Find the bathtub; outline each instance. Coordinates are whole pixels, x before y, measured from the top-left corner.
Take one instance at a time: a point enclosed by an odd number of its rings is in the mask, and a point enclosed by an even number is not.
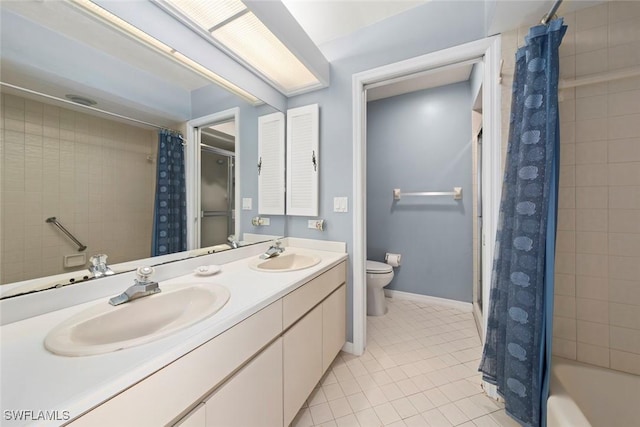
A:
[[[554,357],[552,361],[551,378],[551,391],[547,403],[547,427],[586,427],[590,426],[623,427],[636,426],[640,425],[640,376],[633,375],[589,365],[558,357]]]

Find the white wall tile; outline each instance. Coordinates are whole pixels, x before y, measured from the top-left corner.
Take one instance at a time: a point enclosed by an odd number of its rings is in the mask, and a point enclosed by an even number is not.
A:
[[[609,279],[605,277],[582,276],[578,275],[576,278],[576,296],[580,298],[585,298],[606,301],[609,299]]]
[[[606,163],[600,163],[598,164],[594,163],[592,164],[580,164],[576,165],[575,174],[575,183],[576,187],[588,187],[592,188],[597,186],[602,187],[608,185],[609,167]],[[589,157],[595,157],[599,154],[586,153],[585,155],[587,162]],[[585,144],[577,144],[576,149],[576,154],[580,153],[580,146]],[[606,154],[606,146],[602,151]],[[600,208],[607,205],[599,205]]]
[[[638,17],[640,17],[640,3],[633,1],[617,1],[613,2],[610,2],[608,11],[609,13],[609,24],[617,23]]]
[[[608,172],[609,185],[616,186],[640,186],[640,162],[630,162],[626,163],[609,164],[609,174]]]
[[[640,305],[623,304],[611,302],[609,305],[610,324],[616,326],[640,330]]]
[[[577,344],[577,360],[581,362],[588,363],[599,366],[608,368],[610,364],[609,361],[609,350],[608,345],[603,347],[579,342]]]
[[[608,324],[602,323],[596,323],[583,320],[577,320],[577,341],[580,342],[604,347],[609,346],[609,337],[610,333]]]
[[[640,305],[640,280],[631,280],[609,279],[609,300],[612,302],[635,305]]]
[[[620,232],[624,233],[629,232],[636,233],[640,233],[640,210],[634,209],[610,209],[608,212],[608,227],[611,232]]]
[[[578,297],[576,307],[576,314],[578,321],[578,330],[580,327],[580,321],[584,320],[585,321],[605,324],[609,324],[609,306],[607,301],[587,299]],[[580,337],[577,341],[581,341]]]
[[[613,163],[626,162],[640,162],[640,138],[633,138],[631,139],[622,139],[612,140],[608,142],[608,160]]]
[[[609,256],[609,277],[614,279],[631,280],[637,280],[640,275],[640,257],[626,256]]]
[[[612,49],[598,49],[600,50],[588,51],[590,52],[576,54],[575,58],[576,66],[575,73],[577,77],[605,72],[608,70],[609,62],[610,60],[617,61],[614,63],[618,64],[621,62],[618,56],[610,54]]]
[[[575,360],[576,356],[577,348],[575,340],[569,340],[558,338],[554,336],[552,341],[552,350],[553,354],[559,356]]]
[[[615,350],[610,350],[610,360],[611,368],[618,370],[632,373],[640,376],[640,354],[637,354]]]
[[[622,233],[610,233],[608,241],[609,250],[609,254],[614,255],[640,257],[640,234]]]
[[[576,23],[577,31],[582,31],[591,29],[600,26],[604,23],[608,22],[609,16],[608,6],[606,3],[600,5],[594,6],[576,11]]]
[[[577,30],[575,34],[575,50],[577,54],[608,48],[608,33],[609,27],[606,25],[602,25],[598,27],[591,28],[586,30]],[[603,21],[600,21],[601,25]],[[603,22],[606,24],[606,21]]]
[[[622,69],[635,66],[640,65],[640,42],[633,42],[627,44],[610,47],[608,50],[608,69],[613,70]],[[587,66],[592,65],[587,62]]]
[[[610,343],[611,349],[619,350],[636,354],[640,354],[640,330],[611,326],[610,329]]]

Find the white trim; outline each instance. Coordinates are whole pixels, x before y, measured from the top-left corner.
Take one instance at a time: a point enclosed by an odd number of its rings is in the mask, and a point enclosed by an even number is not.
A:
[[[352,342],[346,341],[342,348],[342,351],[347,353],[354,354],[354,345]]]
[[[354,74],[352,80],[353,159],[353,320],[353,354],[363,354],[366,343],[366,266],[366,100],[364,90],[365,85],[397,77],[403,75],[448,65],[484,56],[484,66],[483,99],[483,168],[490,177],[483,186],[484,216],[485,222],[488,226],[485,230],[486,237],[483,249],[483,268],[487,277],[484,282],[488,293],[493,256],[493,238],[499,205],[501,185],[501,103],[499,82],[500,35],[491,37]]]
[[[424,295],[389,289],[384,289],[385,296],[391,298],[425,303],[449,307],[457,309],[466,312],[472,312],[473,308],[472,303]]]
[[[200,178],[201,174],[200,165],[199,128],[205,125],[233,119],[235,126],[235,143],[236,147],[235,153],[235,222],[234,226],[236,236],[240,235],[241,190],[240,161],[240,151],[237,147],[240,146],[242,136],[240,132],[240,115],[238,106],[223,111],[187,121],[186,133],[187,141],[185,157],[185,169],[187,200],[187,249],[192,250],[200,247]]]

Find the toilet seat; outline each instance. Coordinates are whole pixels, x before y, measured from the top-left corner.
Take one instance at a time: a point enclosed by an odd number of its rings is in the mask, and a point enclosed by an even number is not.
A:
[[[387,274],[393,271],[393,267],[385,263],[374,261],[366,260],[366,274]]]

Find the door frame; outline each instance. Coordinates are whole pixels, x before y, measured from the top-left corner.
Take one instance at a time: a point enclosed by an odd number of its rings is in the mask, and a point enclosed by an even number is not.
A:
[[[483,88],[483,147],[482,151],[483,173],[483,215],[484,221],[483,252],[483,280],[486,285],[483,291],[483,306],[488,307],[490,277],[495,243],[494,237],[497,224],[502,183],[501,122],[501,90],[500,83],[501,37],[497,35],[490,37],[354,74],[352,80],[353,170],[353,284],[352,312],[353,330],[352,342],[346,345],[344,349],[358,355],[363,354],[366,344],[366,211],[366,85],[383,81],[405,75],[437,68],[481,57],[484,63]],[[487,315],[483,320],[483,330],[486,330]]]
[[[201,207],[200,198],[201,184],[200,180],[201,174],[201,153],[199,142],[199,129],[204,126],[225,121],[234,120],[235,128],[235,192],[234,197],[235,203],[234,227],[238,236],[240,229],[240,216],[239,212],[241,188],[240,169],[240,152],[238,148],[240,144],[240,109],[236,107],[187,121],[186,136],[187,140],[185,160],[185,169],[187,200],[187,246],[188,250],[200,248],[200,230],[201,220],[200,215]]]

